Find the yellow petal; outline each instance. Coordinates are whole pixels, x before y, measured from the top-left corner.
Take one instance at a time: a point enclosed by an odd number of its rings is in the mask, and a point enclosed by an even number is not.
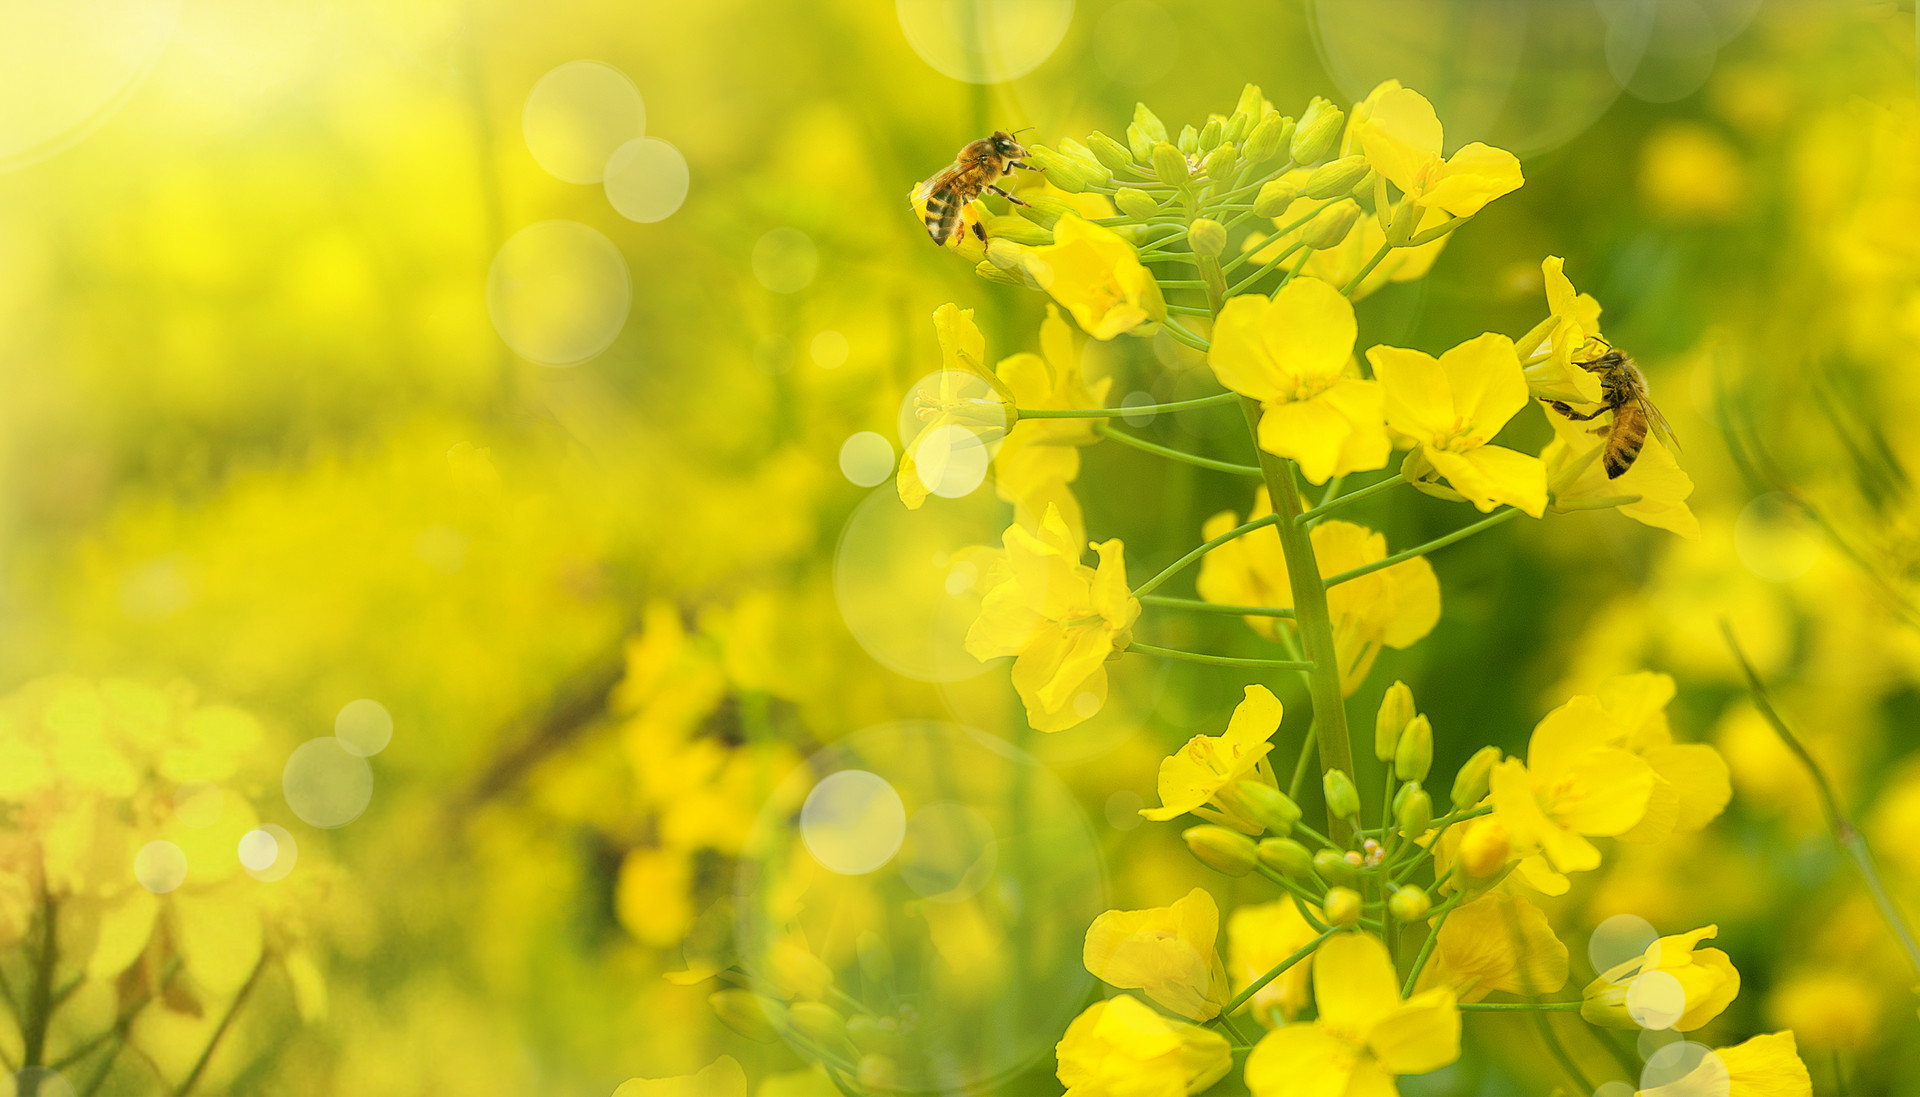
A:
[[[1530,397],[1513,343],[1506,335],[1486,333],[1449,349],[1438,360],[1440,369],[1445,375],[1454,413],[1473,425],[1482,440],[1491,439],[1508,420],[1529,402]]]
[[[1262,401],[1280,399],[1292,387],[1266,338],[1263,320],[1272,309],[1272,303],[1262,294],[1247,294],[1234,297],[1225,303],[1217,319],[1208,360],[1218,381],[1227,388]]]
[[[1341,1031],[1366,1032],[1392,1012],[1401,1002],[1392,964],[1383,945],[1372,936],[1362,933],[1342,933],[1329,938],[1315,954],[1314,989],[1320,1017],[1326,1024]]]
[[[1509,152],[1476,142],[1462,147],[1450,158],[1439,174],[1438,182],[1430,188],[1425,197],[1425,203],[1461,217],[1473,215],[1490,202],[1521,187],[1524,181],[1518,160]]]
[[[1367,357],[1384,390],[1384,408],[1388,427],[1426,443],[1444,437],[1454,429],[1456,416],[1452,394],[1447,378],[1436,359],[1419,351],[1382,345],[1368,349]]]
[[[1426,447],[1422,452],[1448,483],[1484,513],[1509,504],[1537,519],[1544,513],[1547,497],[1545,465],[1538,458],[1498,446],[1484,445],[1458,453]]]
[[[1362,148],[1372,166],[1404,193],[1419,195],[1426,189],[1428,175],[1441,155],[1443,129],[1431,104],[1425,97],[1410,89],[1398,88],[1374,98],[1361,135]]]
[[[1249,1054],[1245,1068],[1245,1080],[1253,1097],[1345,1097],[1361,1051],[1318,1024],[1287,1025],[1266,1033]]]
[[[1325,378],[1339,375],[1350,358],[1358,330],[1351,302],[1325,281],[1311,277],[1298,277],[1287,283],[1274,296],[1261,321],[1263,337],[1280,369],[1298,378]]]
[[[1688,833],[1702,829],[1723,811],[1731,796],[1730,776],[1727,764],[1717,750],[1705,744],[1674,744],[1648,750],[1643,756],[1658,774],[1672,784],[1679,796],[1678,815],[1674,823],[1675,832]]]
[[[1610,836],[1621,834],[1637,824],[1645,813],[1652,794],[1655,777],[1651,769],[1643,760],[1624,750],[1605,748],[1590,753],[1578,761],[1566,774],[1567,789],[1559,794],[1552,807],[1553,815],[1568,828],[1583,835]]]
[[[744,1070],[733,1057],[723,1055],[695,1074],[658,1079],[633,1078],[624,1083],[614,1091],[613,1097],[747,1097],[748,1087]]]
[[[1454,1061],[1459,1056],[1461,1024],[1454,991],[1449,987],[1440,987],[1420,993],[1392,1007],[1390,1012],[1374,1026],[1368,1036],[1369,1047],[1384,1068],[1394,1074],[1418,1074],[1437,1069]]]

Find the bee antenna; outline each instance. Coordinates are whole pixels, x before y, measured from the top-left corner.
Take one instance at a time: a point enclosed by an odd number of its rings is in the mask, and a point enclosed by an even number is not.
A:
[[[1036,127],[1030,126],[1020,128],[1010,132],[1010,136],[1014,135],[1034,129]]]

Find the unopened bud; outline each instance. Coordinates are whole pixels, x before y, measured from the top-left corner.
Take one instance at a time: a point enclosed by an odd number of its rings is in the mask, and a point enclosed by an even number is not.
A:
[[[1256,195],[1253,205],[1253,211],[1257,216],[1271,218],[1281,216],[1298,196],[1298,191],[1294,184],[1283,179],[1275,179],[1264,184]]]
[[[1157,141],[1138,123],[1129,124],[1126,132],[1129,151],[1134,162],[1138,164],[1149,164],[1151,160],[1152,150]]]
[[[1227,239],[1226,228],[1218,222],[1210,219],[1202,218],[1192,221],[1188,231],[1188,239],[1192,252],[1199,257],[1217,258],[1224,249]]]
[[[1277,872],[1290,878],[1304,882],[1311,879],[1313,872],[1313,861],[1311,853],[1300,842],[1287,838],[1268,837],[1257,843],[1257,853],[1260,863]]]
[[[846,1021],[838,1011],[823,1002],[795,1002],[789,1009],[789,1018],[793,1028],[819,1046],[837,1050],[847,1041],[847,1030]]]
[[[1316,164],[1332,155],[1337,148],[1344,128],[1344,113],[1323,98],[1315,97],[1299,120],[1291,141],[1291,154],[1294,161],[1302,165]]]
[[[1192,156],[1200,152],[1199,139],[1199,131],[1189,124],[1184,126],[1174,143],[1184,155]]]
[[[776,1040],[786,1021],[786,1009],[781,1003],[744,989],[732,988],[709,994],[708,1001],[716,1016],[728,1027],[740,1035],[757,1042],[770,1043]]]
[[[1129,148],[1102,132],[1097,131],[1090,135],[1088,143],[1093,153],[1110,172],[1117,174],[1134,163]]]
[[[982,226],[989,241],[1004,241],[1027,246],[1043,246],[1053,243],[1053,232],[1024,217],[1010,215],[1006,216],[991,216],[984,218]]]
[[[1155,145],[1151,153],[1151,161],[1156,175],[1161,182],[1175,186],[1183,185],[1187,182],[1189,174],[1187,158],[1180,149],[1163,141]]]
[[[1323,208],[1303,229],[1302,238],[1308,246],[1318,249],[1330,249],[1343,243],[1361,216],[1360,207],[1350,199],[1343,199]]]
[[[1399,741],[1394,760],[1395,774],[1399,779],[1409,781],[1424,781],[1431,767],[1433,750],[1431,723],[1425,714],[1420,714],[1408,723]]]
[[[1354,818],[1359,814],[1360,808],[1359,796],[1350,776],[1342,769],[1329,769],[1323,777],[1323,788],[1327,809],[1332,816],[1339,818]]]
[[[1287,836],[1301,817],[1301,808],[1285,793],[1265,781],[1241,780],[1234,785],[1239,799],[1249,816],[1275,835],[1282,837]]]
[[[1375,189],[1381,177],[1370,167],[1348,192],[1367,209],[1372,211],[1375,195]]]
[[[1149,193],[1133,188],[1121,188],[1114,197],[1115,205],[1125,214],[1136,219],[1145,221],[1159,213],[1159,205]]]
[[[1288,149],[1295,127],[1294,119],[1272,112],[1262,118],[1249,133],[1243,145],[1243,154],[1250,164],[1261,165],[1273,161]]]
[[[1491,771],[1503,754],[1498,747],[1489,745],[1482,748],[1469,758],[1460,768],[1453,783],[1450,798],[1454,809],[1463,810],[1474,806],[1487,796]]]
[[[1312,866],[1316,874],[1322,879],[1331,884],[1345,884],[1357,879],[1357,866],[1347,860],[1341,852],[1329,849],[1322,849],[1312,853]]]
[[[1236,103],[1234,114],[1240,117],[1246,117],[1256,122],[1260,120],[1267,111],[1264,96],[1259,86],[1249,83],[1244,86]]]
[[[1414,923],[1425,917],[1431,909],[1431,900],[1424,889],[1413,885],[1406,885],[1395,890],[1389,899],[1388,906],[1393,918],[1402,923]]]
[[[1209,120],[1199,133],[1196,151],[1210,151],[1218,146],[1224,138],[1225,126],[1221,119],[1217,117]]]
[[[1256,121],[1253,117],[1236,112],[1227,119],[1223,134],[1224,142],[1238,143],[1243,140],[1251,130]]]
[[[1208,153],[1202,164],[1202,168],[1208,179],[1223,184],[1229,179],[1239,163],[1239,154],[1232,141],[1221,144]]]
[[[1089,147],[1070,138],[1063,138],[1059,143],[1057,151],[1077,166],[1080,170],[1084,182],[1091,184],[1097,183],[1104,184],[1110,180],[1111,174],[1108,168]]]
[[[1460,863],[1473,877],[1486,877],[1498,870],[1507,861],[1510,851],[1510,841],[1504,823],[1493,817],[1483,817],[1470,822],[1461,840],[1458,853]]]
[[[1410,782],[1402,788],[1395,798],[1394,809],[1396,822],[1402,835],[1411,841],[1416,840],[1426,833],[1432,823],[1433,815],[1431,796],[1417,782]]]
[[[1186,829],[1181,835],[1195,856],[1205,864],[1229,876],[1241,876],[1251,872],[1258,859],[1255,843],[1246,835],[1222,826],[1207,824]]]
[[[1083,169],[1070,158],[1054,150],[1036,145],[1029,147],[1029,160],[1053,185],[1071,193],[1083,192],[1087,185]]]
[[[1359,920],[1362,912],[1362,898],[1357,891],[1346,887],[1336,887],[1329,890],[1323,900],[1321,905],[1328,924],[1341,927],[1353,925]]]
[[[1302,195],[1316,199],[1326,199],[1350,193],[1356,183],[1363,179],[1370,169],[1366,157],[1355,155],[1332,161],[1314,170],[1299,188]]]
[[[1132,123],[1141,127],[1144,133],[1155,143],[1168,141],[1168,132],[1159,118],[1143,103],[1136,103]]]
[[[1071,214],[1078,216],[1075,208],[1063,200],[1045,195],[1036,195],[1027,199],[1026,204],[1014,207],[1018,215],[1047,229],[1051,229],[1061,216]]]
[[[846,1020],[846,1032],[849,1039],[861,1052],[888,1052],[897,1048],[898,1024],[893,1018],[877,1018],[863,1013]]]
[[[1375,758],[1384,762],[1393,760],[1401,734],[1415,713],[1414,701],[1410,688],[1403,681],[1397,680],[1387,690],[1377,711],[1375,726]]]
[[[978,262],[974,268],[976,275],[991,283],[1022,287],[1026,287],[1027,283],[1017,264],[1011,267],[1002,267],[989,259]]]

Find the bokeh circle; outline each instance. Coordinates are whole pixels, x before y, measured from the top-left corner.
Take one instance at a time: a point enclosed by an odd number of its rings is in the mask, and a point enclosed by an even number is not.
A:
[[[544,75],[530,90],[522,111],[522,129],[530,154],[541,167],[563,181],[579,184],[601,183],[615,149],[644,134],[646,117],[643,99],[631,80],[616,67],[598,61],[578,60],[560,65]]]
[[[376,700],[362,698],[349,702],[336,714],[335,735],[346,749],[366,758],[380,753],[390,743],[393,731],[393,722],[390,712]]]
[[[605,351],[624,327],[631,305],[631,277],[626,263],[614,243],[588,225],[566,220],[548,220],[525,227],[503,244],[490,268],[487,291],[488,312],[497,332],[515,353],[530,361],[549,366],[576,365]]]
[[[997,83],[1023,76],[1048,58],[1061,43],[1073,19],[1074,0],[896,0],[896,16],[907,42],[926,64],[954,79],[977,84]]]
[[[9,171],[54,155],[87,136],[117,112],[138,89],[174,36],[182,6],[181,0],[31,0],[0,5],[0,171]]]
[[[690,189],[690,173],[686,159],[675,146],[659,138],[643,137],[626,142],[612,153],[605,165],[604,187],[609,203],[624,217],[635,222],[650,223],[665,220],[681,207]]]
[[[282,788],[287,805],[302,821],[317,828],[330,829],[346,825],[358,817],[370,803],[373,784],[371,767],[364,757],[350,750],[337,737],[327,736],[310,740],[294,750],[283,769]]]

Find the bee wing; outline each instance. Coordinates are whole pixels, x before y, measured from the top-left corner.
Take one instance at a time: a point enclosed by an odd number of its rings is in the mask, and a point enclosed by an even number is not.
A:
[[[1677,453],[1680,447],[1669,422],[1649,398],[1642,396],[1637,402],[1644,413],[1653,432],[1669,450]]]
[[[909,205],[916,205],[924,201],[951,181],[960,170],[961,166],[957,160],[939,172],[918,184],[910,194]]]

